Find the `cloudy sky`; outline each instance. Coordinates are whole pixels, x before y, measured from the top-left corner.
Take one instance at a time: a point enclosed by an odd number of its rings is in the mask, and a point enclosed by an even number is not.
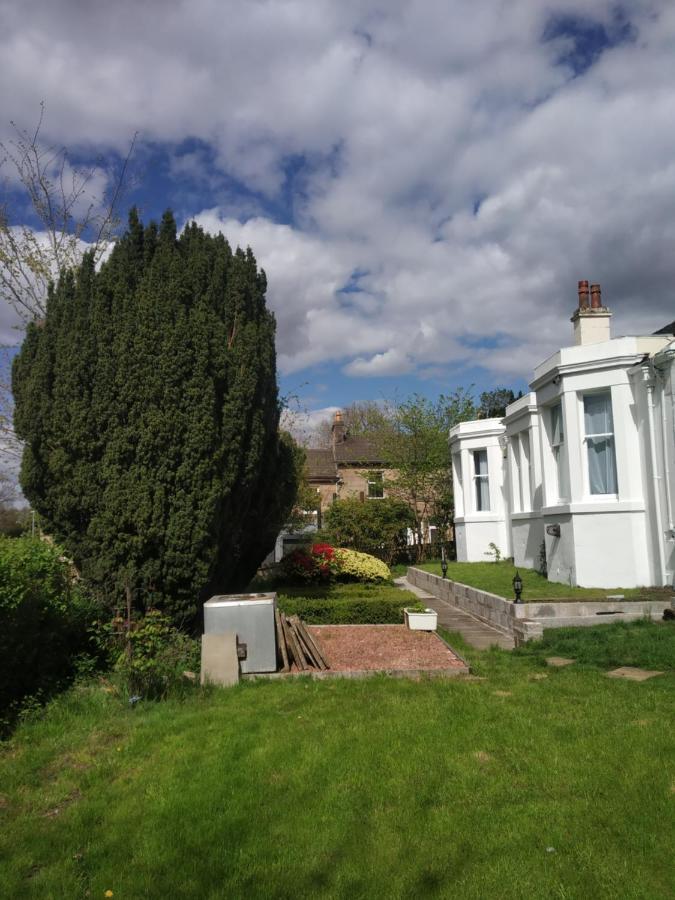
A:
[[[309,411],[418,390],[432,396],[460,385],[525,387],[532,366],[569,339],[578,278],[599,281],[617,334],[652,331],[675,319],[675,4],[666,0],[407,0],[116,0],[0,0],[0,137],[8,139],[10,121],[34,127],[41,99],[46,102],[45,139],[66,143],[79,162],[101,156],[112,165],[138,130],[133,200],[148,218],[171,206],[181,222],[193,217],[235,244],[250,245],[269,277],[269,304],[276,312],[282,392],[298,394]],[[8,309],[0,315],[1,338],[17,340]]]

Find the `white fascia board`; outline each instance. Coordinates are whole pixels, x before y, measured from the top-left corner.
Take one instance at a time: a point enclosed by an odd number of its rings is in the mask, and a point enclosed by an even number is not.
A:
[[[503,434],[505,430],[502,419],[498,418],[475,420],[459,423],[453,427],[450,431],[449,439],[451,444],[464,439],[481,437],[498,437]]]
[[[563,348],[535,368],[533,381],[529,384],[533,391],[539,390],[542,386],[555,377],[577,372],[594,371],[616,367],[630,367],[639,363],[642,358],[655,354],[670,342],[668,336],[651,335],[636,337],[622,337],[599,343],[567,347]]]
[[[527,412],[536,411],[536,395],[531,392],[514,401],[506,407],[505,414],[503,421],[505,425],[513,418],[523,414]]]

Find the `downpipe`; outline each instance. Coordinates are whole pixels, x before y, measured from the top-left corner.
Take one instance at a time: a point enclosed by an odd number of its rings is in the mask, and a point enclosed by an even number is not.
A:
[[[658,473],[657,463],[654,400],[655,380],[653,371],[651,366],[644,366],[642,370],[647,389],[648,421],[651,465],[655,503],[658,563],[660,574],[661,585],[665,586],[667,582],[667,575],[665,565],[663,516],[661,489],[662,478]]]

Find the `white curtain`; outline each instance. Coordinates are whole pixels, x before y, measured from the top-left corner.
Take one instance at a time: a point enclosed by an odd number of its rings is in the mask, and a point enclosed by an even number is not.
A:
[[[618,493],[614,442],[611,397],[609,393],[588,395],[584,397],[584,412],[588,457],[589,484],[591,494],[614,494]]]

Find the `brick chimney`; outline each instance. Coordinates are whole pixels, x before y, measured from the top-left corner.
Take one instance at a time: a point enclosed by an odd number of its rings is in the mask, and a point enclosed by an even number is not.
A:
[[[346,436],[346,429],[341,411],[337,410],[335,414],[332,429],[332,442],[333,446],[344,441]]]
[[[574,328],[575,345],[584,345],[598,343],[610,340],[610,320],[612,313],[602,303],[600,284],[594,284],[589,287],[588,281],[578,281],[578,307],[571,318]]]

